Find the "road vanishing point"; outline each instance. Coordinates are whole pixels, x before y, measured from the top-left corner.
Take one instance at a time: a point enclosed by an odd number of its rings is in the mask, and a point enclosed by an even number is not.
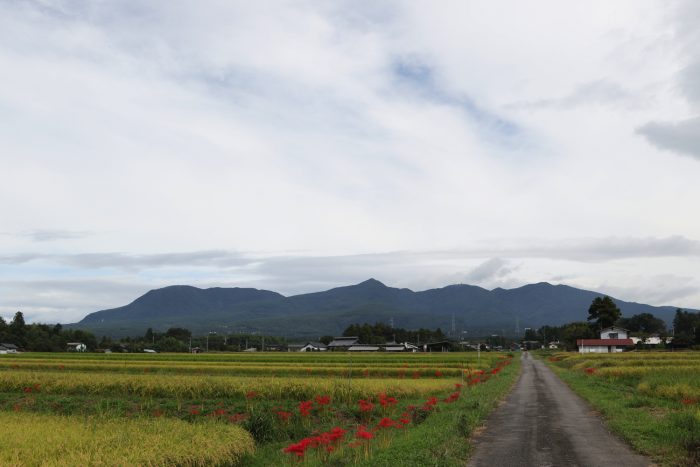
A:
[[[634,452],[607,429],[598,415],[542,362],[533,358],[527,353],[523,353],[521,374],[515,387],[500,407],[495,410],[487,420],[484,431],[475,436],[473,456],[468,463],[468,467],[594,467],[605,466],[628,467],[645,467],[655,465],[652,461]]]

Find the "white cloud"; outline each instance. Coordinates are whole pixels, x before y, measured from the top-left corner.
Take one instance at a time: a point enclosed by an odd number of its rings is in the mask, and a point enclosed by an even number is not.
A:
[[[696,264],[700,224],[694,214],[700,194],[697,159],[669,157],[664,148],[697,155],[691,130],[699,111],[697,2],[648,0],[595,1],[577,6],[552,0],[531,3],[341,2],[188,2],[180,1],[124,2],[54,1],[18,2],[5,0],[0,18],[0,120],[0,216],[2,236],[0,255],[19,279],[31,281],[100,279],[161,284],[154,276],[200,283],[220,283],[222,268],[232,275],[227,281],[256,281],[267,288],[303,289],[381,274],[413,286],[443,285],[445,280],[465,278],[485,261],[499,257],[514,270],[487,285],[514,284],[560,275],[602,285],[612,258],[628,260],[649,249],[649,257],[684,258],[682,270]],[[276,259],[300,250],[306,258],[349,257],[344,272],[309,268],[296,287],[295,276],[273,272],[272,267],[301,268],[301,264]],[[416,267],[406,270],[404,262],[361,261],[357,254],[394,251],[447,252],[411,260]],[[619,276],[673,274],[671,266],[656,263],[655,269],[619,269]],[[562,271],[537,269],[526,258],[554,258]]]

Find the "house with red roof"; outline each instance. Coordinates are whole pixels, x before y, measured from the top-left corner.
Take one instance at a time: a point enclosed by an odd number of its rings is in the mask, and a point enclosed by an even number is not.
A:
[[[611,353],[622,352],[634,347],[634,343],[632,339],[628,337],[628,330],[615,326],[603,329],[600,334],[600,339],[578,339],[576,342],[580,353]]]

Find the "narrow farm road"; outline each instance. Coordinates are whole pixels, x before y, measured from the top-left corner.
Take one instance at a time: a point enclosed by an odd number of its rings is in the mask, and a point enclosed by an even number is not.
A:
[[[522,359],[522,373],[513,391],[502,405],[488,418],[485,430],[474,439],[475,450],[468,466],[473,467],[547,466],[590,467],[611,465],[629,467],[654,465],[650,460],[635,453],[607,430],[602,421],[581,398],[574,393],[543,363],[524,353]]]

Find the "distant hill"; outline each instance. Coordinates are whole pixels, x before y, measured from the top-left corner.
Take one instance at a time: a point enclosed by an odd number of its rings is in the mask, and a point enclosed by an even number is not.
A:
[[[98,336],[107,335],[115,337],[142,335],[148,327],[161,331],[171,327],[185,327],[197,334],[216,333],[256,332],[293,337],[317,337],[321,335],[338,335],[350,324],[393,320],[395,326],[409,329],[441,327],[447,333],[451,332],[453,315],[457,333],[465,331],[467,336],[495,333],[514,334],[517,320],[521,329],[549,324],[558,325],[573,321],[586,321],[588,306],[594,298],[603,294],[562,285],[539,283],[508,290],[499,288],[490,291],[477,286],[457,285],[417,292],[389,287],[373,278],[358,284],[319,292],[286,297],[276,292],[247,288],[217,288],[201,289],[190,286],[173,286],[152,290],[125,306],[91,313],[79,322],[67,326],[92,331]],[[659,307],[614,299],[626,317],[641,313],[651,313],[671,324],[676,308],[672,306]]]

